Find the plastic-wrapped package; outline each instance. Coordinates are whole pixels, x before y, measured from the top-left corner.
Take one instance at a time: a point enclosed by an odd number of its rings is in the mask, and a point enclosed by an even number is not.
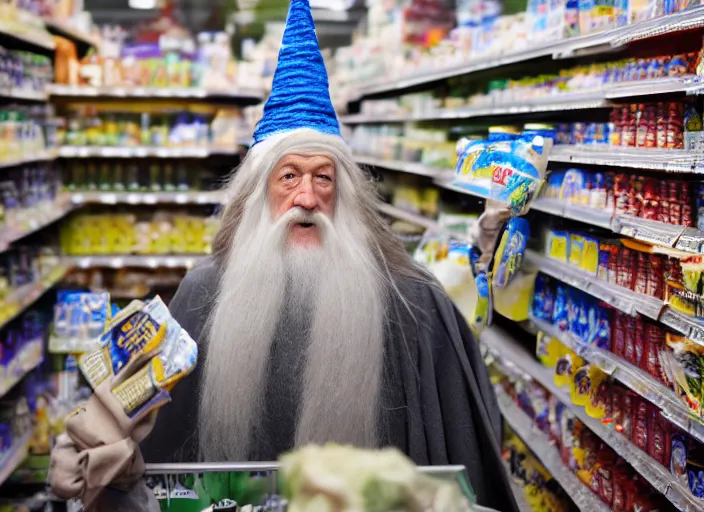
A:
[[[493,141],[460,139],[457,147],[458,161],[453,185],[468,189],[480,195],[506,204],[514,215],[524,214],[528,209],[529,203],[538,192],[544,180],[549,153],[552,148],[554,136],[549,137],[530,129],[517,139]]]

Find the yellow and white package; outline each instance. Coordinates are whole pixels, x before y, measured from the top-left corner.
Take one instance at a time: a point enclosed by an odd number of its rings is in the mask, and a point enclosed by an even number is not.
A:
[[[197,344],[171,316],[164,302],[158,296],[148,302],[133,301],[110,322],[100,340],[100,349],[79,358],[79,365],[86,378],[94,389],[108,378],[112,378],[111,385],[112,392],[130,417],[159,407],[169,400],[168,391],[195,367],[197,358]]]

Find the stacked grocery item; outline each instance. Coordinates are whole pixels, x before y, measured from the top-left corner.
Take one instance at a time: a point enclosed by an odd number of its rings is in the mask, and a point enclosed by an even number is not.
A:
[[[47,85],[52,82],[53,74],[51,59],[47,56],[26,51],[14,50],[0,46],[0,89],[27,92],[45,93]]]
[[[31,283],[38,283],[44,278],[51,275],[54,270],[60,267],[60,261],[52,247],[41,247],[25,245],[16,245],[0,253],[0,302],[3,306],[3,310],[0,314],[0,320],[7,313],[11,313],[12,307],[11,301],[16,300],[13,293]]]
[[[608,122],[583,122],[559,123],[555,125],[557,144],[564,144],[608,145],[616,147],[625,147],[700,150],[704,143],[704,134],[699,105],[693,101],[670,101],[653,103],[637,103],[616,107],[611,111]]]
[[[242,131],[241,115],[237,109],[213,109],[192,107],[189,111],[184,109],[174,112],[174,108],[134,109],[121,109],[116,106],[101,108],[93,104],[79,105],[71,108],[66,116],[59,118],[56,137],[59,144],[70,146],[129,147],[145,146],[150,147],[217,148],[233,150],[237,147],[237,137]]]
[[[600,498],[605,505],[613,510],[636,510],[651,511],[668,509],[663,497],[642,478],[639,473],[573,414],[570,409],[549,391],[536,382],[519,379],[511,383],[503,381],[503,388],[513,399],[515,405],[524,411],[534,422],[534,428],[550,439],[566,468],[574,473],[584,485]],[[681,446],[690,441],[677,435],[672,437],[665,433],[667,421],[649,408],[647,403],[636,399],[628,402],[629,409],[622,409],[620,400],[615,410],[619,415],[614,419],[615,427],[626,438],[643,447],[651,447],[676,478],[687,477],[687,462],[683,468]],[[573,380],[575,372],[585,370],[584,366],[562,364],[557,371],[556,381]],[[593,406],[592,400],[586,400],[580,395],[579,405]],[[692,492],[699,487],[695,480],[692,484]],[[583,379],[576,384],[584,389]],[[696,454],[693,446],[687,454]],[[697,466],[692,465],[690,471]]]
[[[62,186],[68,192],[88,192],[92,191],[111,192],[183,192],[203,190],[217,190],[220,186],[219,178],[212,173],[210,169],[183,161],[172,161],[168,160],[147,162],[135,160],[125,162],[105,159],[90,160],[81,160],[61,166]]]
[[[565,204],[595,209],[622,216],[630,216],[676,226],[704,228],[704,218],[701,214],[704,185],[698,182],[652,177],[627,173],[611,172],[602,173],[577,169],[569,169],[565,171],[553,171],[541,197],[559,200]]]
[[[579,3],[573,0],[549,4],[537,1],[528,1],[524,12],[502,13],[503,5],[493,0],[461,0],[455,12],[456,26],[448,33],[441,2],[427,2],[430,6],[423,5],[426,11],[434,14],[421,20],[415,17],[416,5],[410,4],[410,20],[401,13],[391,12],[386,17],[387,21],[382,30],[371,24],[365,37],[358,38],[350,49],[344,52],[354,55],[355,59],[345,59],[341,67],[342,84],[354,87],[365,81],[381,82],[388,78],[396,79],[421,74],[431,73],[437,69],[445,70],[471,62],[488,61],[495,56],[515,53],[552,44],[556,41],[626,26],[698,7],[699,1],[670,2],[663,0],[640,1],[634,0],[606,3]],[[398,43],[396,38],[412,43],[413,51]]]
[[[355,154],[373,156],[391,160],[398,160],[406,162],[418,162],[431,167],[450,168],[456,163],[455,144],[448,140],[449,136],[447,130],[432,128],[425,128],[397,125],[357,125],[353,130],[349,145]]]
[[[44,109],[40,107],[11,106],[0,109],[0,126],[3,136],[0,140],[0,165],[25,160],[39,159],[53,141],[52,130],[44,118]]]
[[[175,35],[163,35],[155,42],[140,42],[133,44],[125,44],[125,33],[105,29],[100,51],[92,50],[83,59],[78,59],[75,44],[65,39],[58,41],[56,63],[56,83],[72,86],[87,86],[101,88],[121,87],[174,88],[200,88],[230,95],[238,86],[261,90],[258,74],[246,74],[250,70],[246,64],[241,67],[232,55],[228,35],[224,32],[203,32],[194,37],[187,33]],[[67,89],[58,87],[53,90],[58,93],[65,93]]]
[[[30,229],[32,225],[43,217],[50,216],[54,207],[61,206],[62,199],[57,193],[58,187],[54,170],[50,165],[42,164],[36,164],[15,167],[3,170],[3,176],[0,182],[0,234],[4,231],[8,233],[19,232]],[[0,240],[6,237],[0,235]]]
[[[704,350],[701,345],[678,333],[670,332],[659,324],[639,316],[633,317],[604,305],[594,298],[574,288],[555,281],[543,275],[538,276],[532,313],[535,318],[553,325],[560,331],[570,333],[584,345],[609,353],[611,358],[619,365],[630,364],[629,371],[643,381],[649,379],[672,391],[671,398],[680,402],[682,407],[698,422],[702,422],[701,366],[704,361]],[[545,363],[555,367],[561,375],[567,375],[564,371],[567,367],[563,360],[578,366],[588,363],[558,341],[541,334],[538,339],[538,354]],[[592,393],[599,393],[599,383],[605,376],[595,367],[590,375]],[[601,402],[598,418],[610,416],[605,404]],[[591,400],[593,408],[607,395],[600,395],[599,400]],[[566,379],[563,384],[571,384]]]
[[[504,457],[508,459],[508,468],[513,481],[518,483],[524,492],[526,504],[533,510],[548,510],[552,512],[566,512],[571,510],[569,497],[565,493],[550,473],[533,454],[528,446],[507,426],[504,430]]]
[[[211,250],[211,243],[219,224],[218,217],[206,217],[158,210],[151,212],[144,218],[137,214],[77,214],[61,226],[61,247],[64,254],[75,256],[87,255],[140,254],[144,255],[165,254],[208,254]]]
[[[562,70],[558,73],[524,77],[519,79],[497,80],[489,80],[483,91],[477,91],[476,87],[460,86],[453,88],[445,97],[437,97],[431,92],[410,93],[389,99],[370,99],[362,102],[360,112],[366,116],[385,115],[419,114],[438,108],[458,108],[463,106],[482,107],[498,106],[548,98],[555,99],[562,94],[570,94],[599,93],[616,86],[630,84],[640,81],[664,78],[687,80],[701,73],[702,51],[649,58],[632,58],[611,62],[577,66]],[[680,119],[683,113],[679,112]]]

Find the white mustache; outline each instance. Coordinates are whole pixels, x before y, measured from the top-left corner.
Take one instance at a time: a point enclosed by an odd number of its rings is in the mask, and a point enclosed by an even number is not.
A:
[[[309,223],[318,226],[326,226],[330,225],[331,221],[326,215],[320,212],[313,212],[300,207],[294,207],[285,213],[282,217],[277,220],[277,224],[284,224],[289,227],[294,224],[305,223]]]

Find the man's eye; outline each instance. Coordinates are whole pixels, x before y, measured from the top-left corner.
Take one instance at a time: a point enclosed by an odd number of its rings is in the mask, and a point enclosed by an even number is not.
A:
[[[328,175],[324,174],[320,174],[319,176],[318,174],[318,178],[324,181],[332,181],[332,178]]]
[[[291,173],[288,173],[283,176],[283,178],[286,180],[291,180],[295,178],[295,174]]]

